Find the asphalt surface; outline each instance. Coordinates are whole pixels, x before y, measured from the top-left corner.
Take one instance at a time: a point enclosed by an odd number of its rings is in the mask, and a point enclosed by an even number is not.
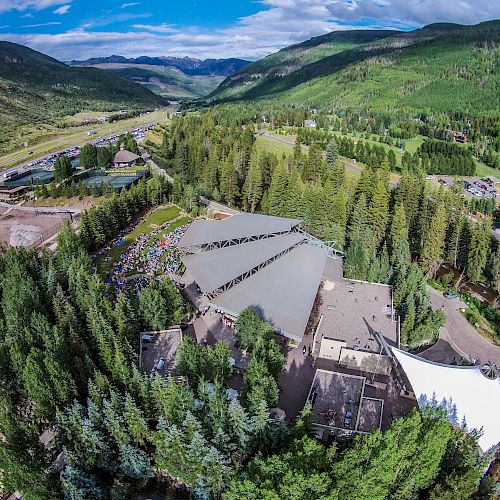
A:
[[[478,333],[459,312],[459,309],[468,307],[458,298],[448,299],[444,298],[443,293],[428,286],[430,292],[433,309],[438,309],[442,308],[447,317],[446,323],[440,332],[440,340],[449,344],[454,351],[461,356],[466,359],[473,362],[478,361],[482,363],[489,362],[493,362],[500,366],[500,348],[492,344]]]

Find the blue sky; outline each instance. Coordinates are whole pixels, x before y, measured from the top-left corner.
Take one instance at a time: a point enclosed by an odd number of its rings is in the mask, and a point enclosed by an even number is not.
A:
[[[79,59],[116,54],[132,57],[142,55],[169,55],[199,57],[241,57],[249,59],[258,59],[287,45],[338,29],[380,28],[413,29],[429,23],[445,21],[472,24],[500,17],[500,1],[494,0],[175,0],[0,0],[0,40],[8,40],[23,44],[62,60]]]

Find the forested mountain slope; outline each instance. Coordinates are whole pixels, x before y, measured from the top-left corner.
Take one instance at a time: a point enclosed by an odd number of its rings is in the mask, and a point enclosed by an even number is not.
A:
[[[394,31],[355,30],[349,31],[333,32],[313,38],[304,42],[287,47],[260,60],[246,66],[227,78],[213,94],[216,99],[236,97],[259,96],[262,88],[266,87],[271,82],[278,81],[308,65],[312,64],[334,54],[355,48],[372,41],[379,40],[392,35]]]
[[[138,84],[95,68],[74,68],[45,55],[21,45],[8,42],[0,42],[0,141],[9,137],[9,132],[12,128],[28,124],[51,123],[57,119],[84,110],[108,111],[123,108],[129,109],[133,107],[145,109],[164,105],[167,101]]]
[[[412,32],[384,32],[380,39],[366,40],[366,31],[353,31],[348,33],[353,41],[358,33],[363,42],[312,62],[286,74],[258,74],[250,84],[241,76],[242,86],[238,81],[241,72],[225,80],[211,96],[215,100],[242,99],[254,99],[264,97],[275,97],[285,102],[307,104],[319,106],[329,104],[384,109],[412,108],[419,110],[429,109],[446,112],[478,112],[490,110],[492,105],[499,104],[498,92],[500,81],[498,68],[500,31],[500,21],[492,21],[473,26],[464,26],[449,24],[434,24]],[[281,55],[282,59],[295,49],[291,47],[243,69],[248,76],[268,59]]]

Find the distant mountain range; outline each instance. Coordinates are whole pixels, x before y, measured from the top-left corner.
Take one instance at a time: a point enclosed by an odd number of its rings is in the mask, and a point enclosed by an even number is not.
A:
[[[406,109],[423,111],[432,110],[449,113],[477,113],[489,111],[495,102],[498,108],[498,90],[500,86],[500,74],[498,70],[500,31],[500,21],[491,21],[472,26],[444,23],[432,24],[410,32],[386,30],[355,30],[332,32],[283,49],[263,59],[246,66],[227,78],[208,97],[208,102],[217,102],[271,98],[284,102],[321,106],[329,105],[378,108],[382,110]]]
[[[225,78],[249,64],[249,61],[234,58],[226,59],[209,59],[203,60],[186,57],[182,58],[172,57],[155,57],[143,56],[135,58],[128,58],[116,55],[106,57],[93,58],[83,61],[72,61],[67,64],[79,67],[95,67],[129,79],[148,87],[152,91],[164,97],[171,99],[191,99],[205,96],[215,89]]]
[[[187,75],[194,76],[228,76],[234,73],[250,63],[250,61],[235,58],[223,59],[209,59],[203,60],[187,57],[182,58],[174,57],[156,57],[142,56],[135,58],[128,58],[116,55],[106,57],[91,58],[84,61],[72,61],[68,63],[73,66],[95,66],[105,64],[116,64],[139,65],[174,67],[178,69]]]
[[[31,131],[46,124],[53,125],[65,117],[83,111],[111,111],[121,109],[151,109],[165,105],[169,102],[140,85],[118,76],[95,68],[83,68],[71,67],[59,61],[24,46],[8,42],[0,42],[0,149],[2,144],[16,138],[25,141],[28,130],[27,125]]]

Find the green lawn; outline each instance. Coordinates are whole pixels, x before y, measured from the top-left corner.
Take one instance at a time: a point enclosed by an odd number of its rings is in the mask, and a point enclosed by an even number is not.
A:
[[[500,170],[490,167],[479,161],[476,161],[476,175],[480,177],[492,177],[500,178]]]
[[[424,136],[419,135],[415,137],[414,138],[405,140],[405,150],[412,154],[416,152],[418,148],[422,145],[425,139]]]
[[[111,271],[113,263],[117,262],[122,254],[127,250],[129,246],[133,244],[140,235],[151,233],[159,226],[178,217],[180,213],[180,209],[175,206],[165,207],[159,208],[152,212],[138,225],[129,233],[124,236],[125,243],[117,247],[114,245],[108,253],[97,258],[97,267],[99,272]],[[106,261],[105,257],[110,257],[110,260]],[[184,220],[185,218],[179,219]]]
[[[275,141],[266,137],[260,136],[256,136],[255,145],[257,151],[262,152],[274,153],[278,158],[281,158],[283,154],[288,155],[292,154],[292,146]],[[287,136],[286,139],[291,140],[290,136]]]

